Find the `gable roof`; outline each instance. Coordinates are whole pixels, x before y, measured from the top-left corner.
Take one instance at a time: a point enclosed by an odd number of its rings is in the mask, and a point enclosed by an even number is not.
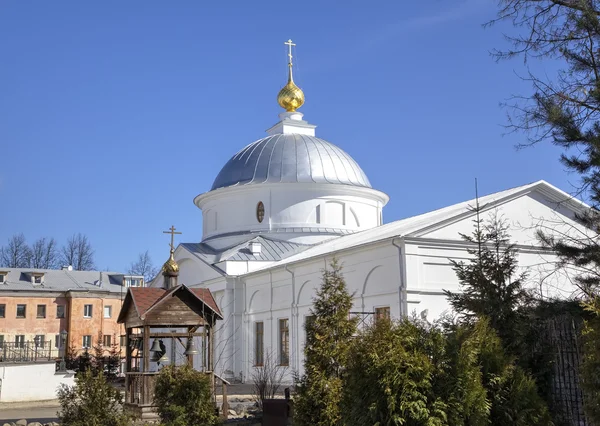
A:
[[[343,236],[317,244],[302,252],[291,256],[274,265],[265,266],[243,275],[250,275],[258,272],[288,264],[358,246],[403,236],[418,236],[419,232],[434,225],[448,222],[460,217],[472,214],[470,208],[478,201],[482,208],[488,209],[534,191],[538,191],[556,203],[565,206],[575,212],[581,212],[590,207],[583,202],[574,198],[570,195],[545,181],[541,180],[536,182],[502,191],[460,203],[422,214],[403,219],[350,235]]]
[[[142,320],[148,312],[160,305],[170,296],[181,290],[186,291],[193,295],[198,301],[202,303],[215,313],[219,319],[224,319],[218,307],[210,290],[203,288],[197,288],[191,289],[183,284],[167,290],[162,288],[144,287],[130,288],[128,292],[118,317],[117,323],[124,322],[126,313],[130,308],[131,303],[139,316]]]

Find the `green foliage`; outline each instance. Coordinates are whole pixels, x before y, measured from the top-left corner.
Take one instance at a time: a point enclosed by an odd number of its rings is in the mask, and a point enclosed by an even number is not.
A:
[[[58,397],[60,405],[59,418],[62,426],[125,426],[129,424],[129,418],[123,411],[123,403],[120,391],[108,384],[102,373],[95,375],[89,369],[76,377],[74,386],[70,387],[63,384],[58,388]]]
[[[91,361],[92,370],[95,374],[99,374],[100,372],[105,373],[105,363],[106,363],[104,355],[103,337],[103,333],[100,331],[98,331],[96,343],[93,347],[93,355]]]
[[[209,375],[195,370],[188,365],[182,366],[167,366],[161,369],[156,381],[155,387],[154,402],[158,409],[159,414],[164,426],[209,426],[219,424],[212,397]]]
[[[115,379],[120,372],[121,364],[121,351],[117,342],[117,338],[114,333],[112,337],[112,342],[108,357],[106,360],[106,364],[105,368],[106,374],[109,379]]]
[[[479,354],[479,363],[482,373],[482,382],[487,391],[488,399],[491,405],[490,420],[492,425],[509,424],[517,426],[535,425],[546,426],[553,424],[545,402],[538,393],[536,384],[529,374],[515,364],[514,359],[505,353],[501,340],[485,318],[476,323],[469,337],[478,348]]]
[[[403,425],[414,426],[423,425],[434,426],[447,424],[447,403],[434,392],[434,376],[439,372],[432,356],[434,352],[443,352],[443,339],[436,339],[438,331],[429,331],[408,320],[398,323],[380,319],[375,325],[357,338],[352,347],[352,356],[349,361],[347,373],[344,378],[343,395],[344,393],[343,408],[344,425],[349,426],[376,425]]]
[[[335,259],[329,269],[324,271],[322,284],[316,295],[311,313],[315,318],[306,326],[307,340],[304,351],[305,355],[305,374],[297,380],[295,398],[294,423],[301,426],[330,426],[342,424],[340,411],[342,376],[348,360],[351,339],[356,330],[357,319],[349,317],[352,306],[352,296],[348,293],[340,266]]]
[[[529,303],[530,295],[524,287],[525,273],[517,274],[518,265],[516,248],[510,241],[507,224],[496,216],[484,223],[479,217],[480,208],[476,207],[477,218],[474,222],[474,231],[471,236],[462,234],[462,238],[473,245],[468,251],[472,258],[467,262],[452,261],[455,271],[460,282],[461,293],[445,292],[451,305],[464,321],[470,322],[483,317],[488,318],[489,324],[497,331],[505,346],[512,353],[517,353],[519,346],[522,342],[523,316],[520,309]]]
[[[592,314],[592,318],[585,321],[583,336],[584,345],[583,350],[583,359],[580,377],[584,395],[584,408],[589,420],[593,422],[592,424],[600,424],[600,299],[597,297],[585,304],[586,310]]]
[[[413,319],[398,322],[380,321],[360,334],[353,343],[346,373],[343,377],[343,421],[346,426],[374,425],[441,426],[533,425],[548,426],[552,424],[546,405],[538,394],[534,380],[505,354],[501,341],[486,319],[465,325],[448,325],[444,328]]]

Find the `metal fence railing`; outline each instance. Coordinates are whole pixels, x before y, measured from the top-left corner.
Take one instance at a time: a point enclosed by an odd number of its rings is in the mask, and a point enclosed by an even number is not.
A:
[[[60,351],[56,348],[52,349],[52,341],[40,343],[33,341],[21,341],[19,342],[0,342],[0,362],[24,362],[47,361],[53,360],[62,355],[62,351]]]

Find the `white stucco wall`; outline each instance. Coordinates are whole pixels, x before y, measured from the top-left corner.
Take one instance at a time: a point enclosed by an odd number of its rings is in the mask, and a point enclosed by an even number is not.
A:
[[[55,362],[49,362],[47,363],[21,364],[0,364],[0,402],[40,401],[45,400],[52,400],[57,398],[56,391],[60,384],[65,384],[70,386],[74,384],[74,374],[55,373]]]
[[[293,183],[295,184],[272,184],[250,185],[239,187],[223,188],[203,194],[196,199],[196,205],[203,210],[203,240],[224,234],[244,232],[264,232],[278,229],[282,239],[290,239],[280,231],[287,229],[296,233],[302,233],[305,227],[354,231],[368,229],[380,225],[381,211],[388,199],[384,193],[371,189],[346,185]],[[263,221],[259,223],[256,216],[256,209],[259,202],[264,203],[265,213]],[[318,242],[314,230],[310,236],[308,232],[304,241],[310,243]],[[218,241],[211,240],[211,245],[219,246]]]

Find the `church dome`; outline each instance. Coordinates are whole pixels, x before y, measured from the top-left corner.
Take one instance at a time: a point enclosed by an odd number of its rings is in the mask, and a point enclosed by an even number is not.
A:
[[[229,160],[221,170],[213,184],[211,190],[226,187],[267,183],[325,183],[349,185],[361,187],[372,188],[368,178],[354,159],[340,148],[322,139],[308,135],[292,133],[272,135],[254,142],[242,149]]]

